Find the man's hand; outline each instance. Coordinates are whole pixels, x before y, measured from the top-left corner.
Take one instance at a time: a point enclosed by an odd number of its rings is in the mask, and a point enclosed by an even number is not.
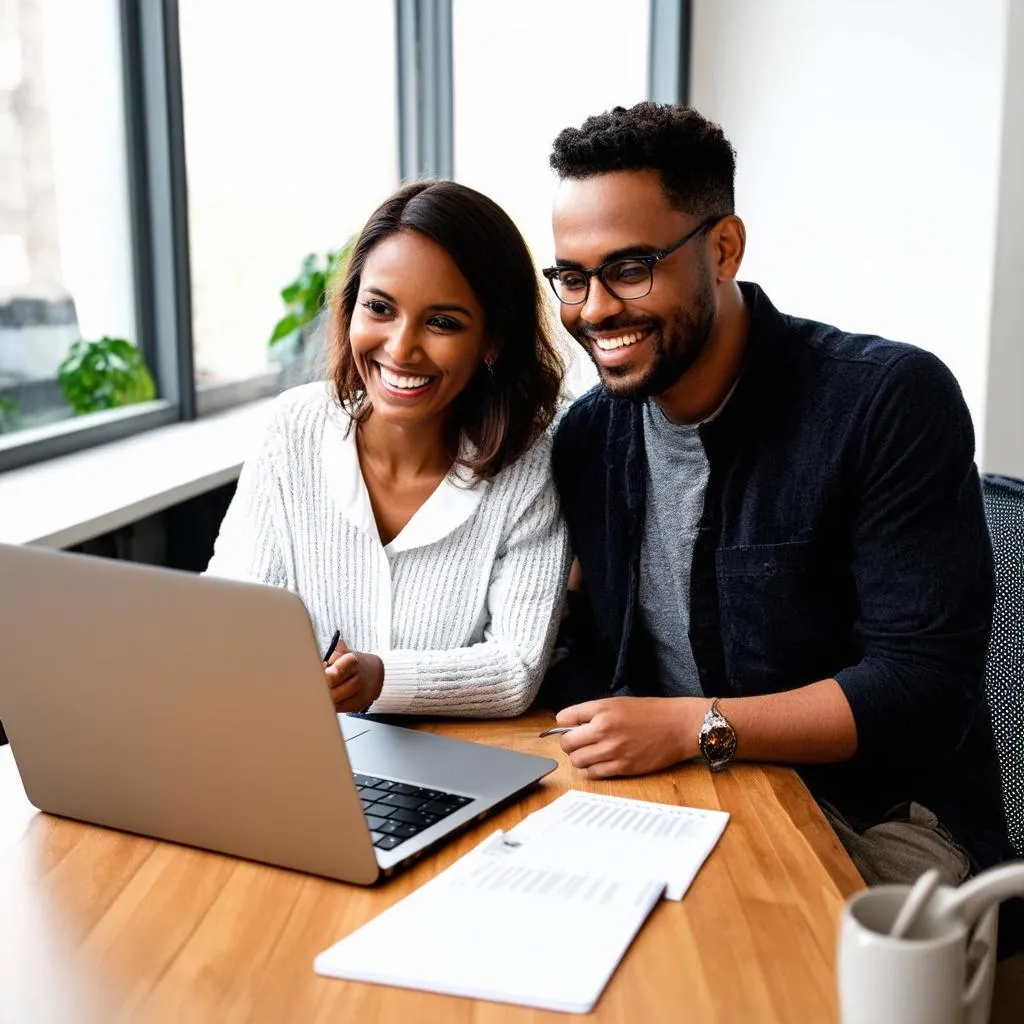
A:
[[[384,669],[382,660],[374,654],[352,651],[342,642],[331,656],[325,668],[325,675],[337,712],[363,712],[380,696],[383,687]]]
[[[584,703],[564,709],[557,716],[557,724],[579,726],[561,737],[561,747],[575,767],[587,770],[588,776],[595,779],[652,772],[698,756],[698,733],[710,701],[698,698],[658,698],[614,697]]]

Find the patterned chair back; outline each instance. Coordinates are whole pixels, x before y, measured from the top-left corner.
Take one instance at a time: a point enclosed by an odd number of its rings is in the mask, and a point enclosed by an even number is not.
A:
[[[1002,476],[986,475],[983,479],[984,501],[995,561],[996,599],[987,658],[985,686],[1001,768],[1004,802],[1010,840],[1018,855],[1024,856],[1024,481]]]

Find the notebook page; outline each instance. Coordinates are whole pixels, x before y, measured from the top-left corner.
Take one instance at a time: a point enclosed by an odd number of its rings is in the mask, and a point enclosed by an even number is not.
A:
[[[438,876],[317,957],[313,967],[320,974],[577,1013],[587,1013],[596,1002],[619,961],[660,896],[662,885],[635,875],[602,877],[584,871],[533,866],[525,845],[507,846],[500,831]]]
[[[728,812],[676,806],[571,790],[527,818],[508,833],[507,841],[521,841],[530,847],[531,863],[554,867],[563,866],[600,875],[649,877],[665,883],[665,897],[680,901],[721,836],[729,818]]]

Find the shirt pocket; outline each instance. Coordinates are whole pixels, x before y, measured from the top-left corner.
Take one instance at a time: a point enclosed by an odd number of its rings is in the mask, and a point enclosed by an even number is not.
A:
[[[837,668],[838,641],[835,600],[828,592],[827,574],[815,556],[819,549],[811,540],[719,548],[715,556],[724,662],[729,683],[741,692],[761,693],[793,688],[826,677]]]

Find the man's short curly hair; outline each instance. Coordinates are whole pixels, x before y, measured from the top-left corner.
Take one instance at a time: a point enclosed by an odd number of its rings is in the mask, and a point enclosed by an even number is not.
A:
[[[555,139],[549,163],[562,179],[579,179],[620,170],[655,170],[660,173],[665,194],[672,206],[695,216],[734,213],[735,151],[720,127],[690,107],[645,101],[628,108],[618,107],[587,119],[580,128],[566,128]]]

